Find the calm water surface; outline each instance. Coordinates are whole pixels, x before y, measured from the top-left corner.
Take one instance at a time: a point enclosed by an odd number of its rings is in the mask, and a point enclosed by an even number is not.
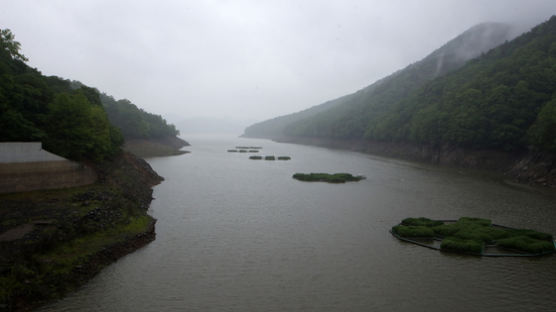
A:
[[[158,219],[156,241],[106,268],[89,283],[63,300],[46,307],[44,311],[466,311],[556,311],[556,256],[531,259],[509,258],[483,258],[448,255],[397,241],[387,231],[408,215],[445,219],[472,216],[492,219],[495,223],[556,233],[556,199],[554,195],[510,186],[495,180],[468,173],[382,159],[358,153],[240,138],[199,136],[189,138],[191,154],[174,157],[149,159],[150,165],[167,180],[155,187],[150,213]],[[290,178],[294,172],[348,172],[365,175],[367,180],[339,185],[300,182]],[[291,161],[253,161],[245,154],[225,152],[237,145],[263,146],[262,155],[290,155]]]

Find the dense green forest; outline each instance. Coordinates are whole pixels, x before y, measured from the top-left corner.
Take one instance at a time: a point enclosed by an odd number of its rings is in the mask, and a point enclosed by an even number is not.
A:
[[[168,124],[166,120],[159,115],[152,114],[141,109],[127,99],[116,100],[111,96],[94,89],[88,88],[79,81],[71,81],[71,85],[73,89],[87,88],[93,92],[99,93],[99,99],[106,112],[111,123],[119,129],[125,139],[155,139],[178,136],[179,132],[173,124]]]
[[[74,160],[85,160],[100,161],[117,153],[123,142],[122,134],[127,138],[155,138],[178,135],[177,131],[173,125],[168,125],[162,117],[145,112],[126,100],[117,101],[110,97],[80,83],[62,79],[54,76],[47,77],[25,64],[26,58],[20,51],[20,45],[8,29],[0,30],[0,141],[42,141],[44,148],[52,152]]]
[[[0,32],[0,125],[0,141],[42,141],[44,148],[55,153],[71,159],[86,159],[98,161],[110,156],[117,152],[123,140],[119,131],[111,125],[101,104],[98,93],[87,87],[72,89],[69,82],[57,77],[45,77],[38,70],[31,68],[25,64],[26,59],[20,52],[20,47],[9,30],[5,29]]]
[[[126,99],[116,100],[112,97],[102,93],[100,96],[101,101],[108,115],[109,120],[120,129],[125,139],[153,139],[178,136],[179,132],[173,124],[169,124],[161,116],[146,112],[135,105]]]
[[[397,103],[389,113],[384,116],[380,122],[368,125],[365,136],[374,139],[414,142],[432,144],[449,144],[474,148],[492,148],[508,150],[524,149],[532,145],[540,149],[556,151],[556,17],[552,17],[549,21],[536,27],[529,32],[493,50],[479,58],[470,62],[461,69],[443,78],[433,81],[417,92]]]
[[[519,37],[496,48],[468,62],[462,67],[430,81],[425,81],[432,68],[426,64],[426,59],[386,78],[372,92],[360,91],[360,95],[353,98],[351,103],[340,105],[326,111],[288,125],[284,133],[289,136],[368,139],[398,142],[407,142],[437,146],[448,145],[472,148],[489,148],[510,151],[532,148],[556,152],[556,16]]]
[[[250,126],[245,131],[245,135],[255,137],[278,138],[286,136],[301,136],[347,138],[363,138],[367,125],[377,120],[390,109],[393,104],[430,81],[463,66],[465,62],[491,49],[509,39],[511,35],[511,29],[508,25],[496,23],[483,23],[471,28],[447,43],[420,61],[390,75],[357,92],[313,107],[301,112],[279,117]]]

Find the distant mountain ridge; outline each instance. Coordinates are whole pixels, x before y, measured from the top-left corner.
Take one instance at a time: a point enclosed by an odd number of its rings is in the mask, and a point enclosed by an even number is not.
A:
[[[275,139],[293,135],[342,137],[363,137],[366,125],[374,118],[370,116],[370,110],[379,111],[406,96],[432,79],[441,76],[462,66],[469,60],[480,55],[510,39],[512,34],[510,25],[495,23],[484,23],[475,26],[453,39],[420,61],[410,65],[354,93],[312,107],[303,111],[279,117],[258,123],[246,128],[244,136]],[[306,124],[304,120],[311,120],[311,124]]]
[[[520,182],[556,187],[556,15],[535,27],[526,33],[460,65],[445,61],[457,59],[457,54],[442,53],[442,49],[453,44],[449,43],[423,60],[391,75],[366,88],[348,96],[346,102],[307,117],[282,125],[280,132],[267,137],[275,140],[356,150],[385,156],[472,168],[497,170]],[[250,132],[265,126],[265,121],[246,130],[247,136],[255,136],[258,132]],[[459,40],[473,37],[468,35],[454,39]]]

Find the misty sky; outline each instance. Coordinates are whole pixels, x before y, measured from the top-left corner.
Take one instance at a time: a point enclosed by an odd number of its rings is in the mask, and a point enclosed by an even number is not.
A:
[[[145,110],[162,115],[174,123],[185,118],[213,116],[219,118],[257,121],[297,111],[355,91],[421,58],[475,24],[488,21],[519,23],[523,27],[532,26],[556,14],[556,1],[514,0],[442,0],[328,1],[324,0],[296,1],[200,1],[127,1],[105,0],[53,1],[3,0],[0,15],[0,28],[10,28],[22,46],[22,51],[29,59],[29,65],[38,68],[43,74],[78,80],[120,99],[127,98]]]

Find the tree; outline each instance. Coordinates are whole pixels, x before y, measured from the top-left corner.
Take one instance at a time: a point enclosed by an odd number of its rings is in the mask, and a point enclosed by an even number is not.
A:
[[[539,113],[537,119],[533,125],[530,129],[528,135],[530,136],[532,143],[539,147],[556,152],[556,96],[551,101],[545,104]]]
[[[50,110],[47,120],[48,127],[47,132],[48,136],[45,142],[45,148],[56,153],[68,158],[80,160],[84,159],[101,160],[115,153],[118,147],[116,144],[121,144],[121,140],[118,137],[117,130],[112,128],[105,113],[101,106],[95,105],[90,103],[85,95],[79,92],[75,94],[63,93],[58,94],[49,106]]]
[[[1,50],[7,51],[12,58],[20,61],[25,62],[29,60],[20,52],[20,48],[21,46],[19,42],[15,41],[15,37],[10,29],[2,29],[0,32],[0,46]]]

